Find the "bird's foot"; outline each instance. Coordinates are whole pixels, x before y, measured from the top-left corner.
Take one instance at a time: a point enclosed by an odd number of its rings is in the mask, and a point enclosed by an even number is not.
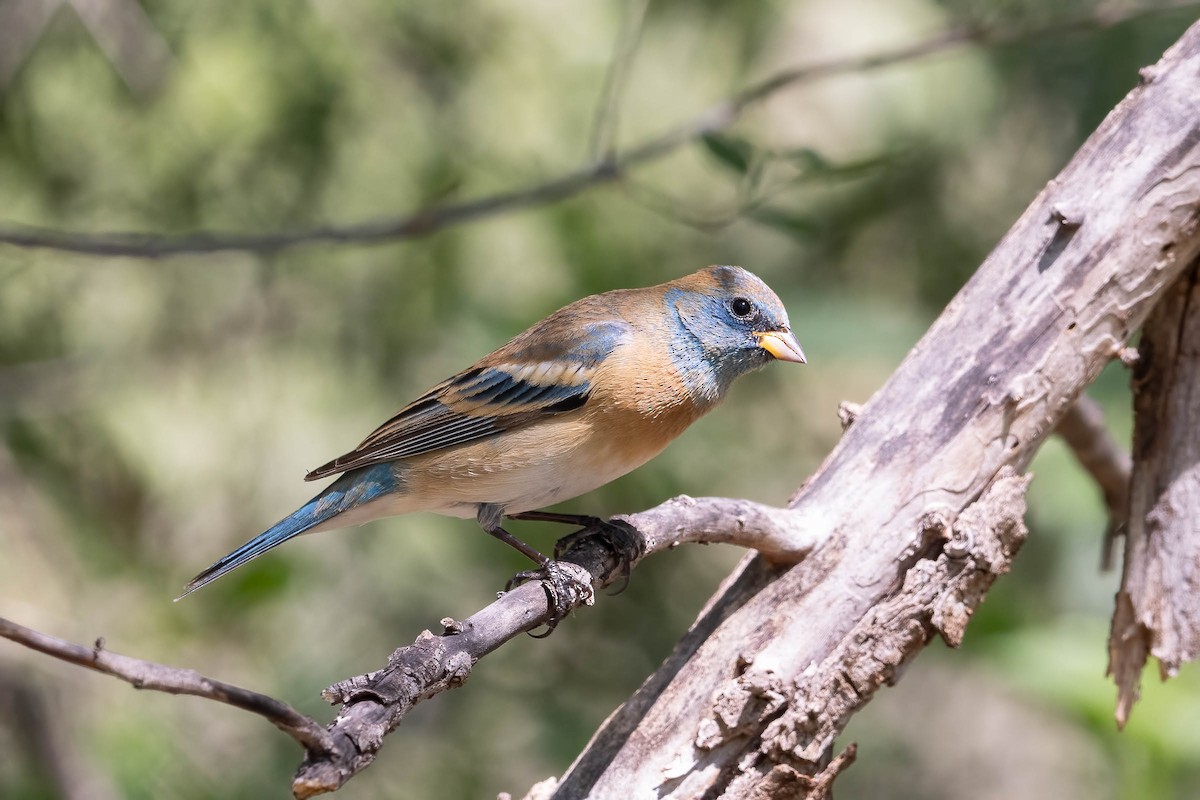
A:
[[[605,577],[606,581],[615,576],[620,579],[620,587],[610,594],[619,594],[627,588],[633,564],[644,555],[644,542],[633,527],[624,521],[602,520],[590,516],[585,527],[559,539],[555,544],[554,553],[556,559],[560,559],[572,547],[582,541],[595,538],[613,554],[617,563],[616,568]]]
[[[550,615],[545,624],[546,630],[539,634],[529,633],[534,638],[544,638],[550,635],[559,623],[578,605],[594,605],[594,593],[589,572],[579,565],[564,561],[549,560],[538,569],[520,572],[507,582],[506,591],[510,591],[518,586],[533,580],[540,581],[546,593]]]

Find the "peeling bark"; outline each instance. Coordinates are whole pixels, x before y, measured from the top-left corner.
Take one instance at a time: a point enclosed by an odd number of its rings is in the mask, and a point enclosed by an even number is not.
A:
[[[952,523],[938,515],[923,528],[922,551],[904,573],[901,587],[867,614],[820,664],[812,664],[797,673],[780,663],[760,666],[741,657],[741,672],[712,699],[712,717],[702,721],[691,752],[696,761],[727,746],[744,754],[719,780],[720,792],[714,795],[705,775],[689,770],[674,787],[669,773],[660,789],[668,789],[668,796],[689,797],[705,795],[735,798],[747,797],[782,767],[804,776],[819,774],[826,766],[828,752],[845,721],[883,685],[894,683],[900,669],[938,634],[953,648],[961,643],[967,622],[997,576],[1006,573],[1027,532],[1023,523],[1027,477],[1018,477],[1007,467],[999,481]]]
[[[1175,676],[1183,662],[1193,660],[1200,651],[1200,436],[1196,435],[1200,414],[1200,265],[1198,261],[1166,294],[1144,326],[1134,378],[1134,460],[1123,574],[1112,623],[1109,671],[1118,686],[1116,721],[1123,727],[1138,696],[1141,673],[1149,655],[1159,659],[1161,679]]]

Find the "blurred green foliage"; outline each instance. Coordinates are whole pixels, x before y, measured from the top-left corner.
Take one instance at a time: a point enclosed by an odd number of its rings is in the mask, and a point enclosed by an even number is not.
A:
[[[78,642],[103,634],[112,650],[168,662],[277,695],[326,720],[318,689],[373,667],[422,628],[481,607],[522,561],[466,522],[419,516],[296,541],[178,604],[169,601],[190,576],[309,497],[303,471],[350,447],[403,403],[564,303],[595,291],[660,282],[710,263],[741,263],[763,276],[786,301],[811,366],[756,374],[653,464],[569,505],[598,515],[646,508],[676,493],[721,494],[781,503],[838,439],[837,402],[869,398],[1022,209],[1195,14],[1185,10],[1091,32],[951,53],[795,87],[772,96],[725,134],[695,143],[608,186],[547,208],[500,215],[412,242],[370,247],[313,246],[277,254],[108,260],[0,247],[0,614]],[[530,184],[583,164],[624,4],[147,0],[143,7],[172,54],[154,92],[132,92],[71,10],[61,10],[0,94],[0,218],[62,229],[253,232],[362,221]],[[1113,689],[1104,676],[1106,624],[1117,576],[1097,573],[1103,516],[1097,493],[1054,441],[1034,463],[1029,545],[973,623],[961,654],[933,650],[852,724],[861,759],[839,782],[846,796],[1178,798],[1200,783],[1200,677],[1192,666],[1163,688],[1151,680],[1125,734],[1112,730]],[[741,554],[726,548],[690,548],[647,561],[622,596],[606,599],[543,641],[519,641],[486,659],[466,687],[419,708],[389,741],[380,760],[341,793],[348,798],[490,797],[562,772],[603,718],[653,670]],[[0,797],[58,797],[45,754],[65,757],[67,782],[94,798],[283,797],[300,753],[265,723],[206,702],[142,693],[11,646],[0,646],[0,706],[25,710],[0,716]],[[813,0],[803,3],[651,2],[619,110],[619,147],[670,128],[751,81],[781,68],[917,40],[955,24],[1031,27],[1091,9],[1090,2]],[[1129,437],[1126,375],[1114,368],[1093,388],[1121,437]],[[521,530],[543,549],[554,534],[533,525]]]

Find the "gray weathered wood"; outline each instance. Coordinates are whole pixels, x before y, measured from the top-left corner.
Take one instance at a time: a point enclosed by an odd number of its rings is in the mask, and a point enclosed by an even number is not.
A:
[[[1183,662],[1193,660],[1200,651],[1200,419],[1200,266],[1199,262],[1172,287],[1144,325],[1134,377],[1134,461],[1122,583],[1116,599],[1110,642],[1110,671],[1118,685],[1117,723],[1123,727],[1138,693],[1141,674],[1149,654],[1159,659],[1162,679],[1175,675]]]
[[[806,775],[819,772],[848,717],[939,629],[954,642],[975,603],[1016,543],[1021,500],[1017,477],[996,480],[1004,469],[1022,470],[1068,407],[1143,322],[1162,293],[1200,251],[1197,210],[1200,193],[1200,25],[1195,25],[1155,66],[1142,71],[1142,82],[1112,112],[1055,180],[1048,184],[884,387],[867,403],[838,446],[790,504],[803,527],[830,532],[828,543],[790,571],[767,569],[761,557],[749,563],[709,607],[671,657],[603,727],[557,786],[556,798],[742,798],[781,765]],[[933,612],[895,604],[918,589],[935,602]],[[946,563],[955,560],[982,579],[966,585]],[[929,535],[936,530],[966,532],[969,542]]]

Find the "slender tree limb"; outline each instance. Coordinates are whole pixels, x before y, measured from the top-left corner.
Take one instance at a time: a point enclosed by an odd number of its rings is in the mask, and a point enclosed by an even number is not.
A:
[[[732,126],[749,107],[786,88],[842,74],[872,70],[945,52],[968,44],[996,46],[1047,36],[1103,29],[1147,16],[1200,6],[1193,1],[1108,12],[1099,10],[1037,28],[989,29],[955,28],[922,41],[869,55],[835,59],[782,71],[721,101],[680,126],[621,152],[605,152],[596,160],[558,177],[523,188],[461,202],[431,207],[407,215],[349,224],[270,233],[202,232],[177,236],[134,232],[88,233],[14,224],[0,225],[0,243],[22,248],[54,250],[101,257],[158,258],[188,254],[204,254],[233,251],[272,253],[298,246],[316,244],[361,245],[420,238],[446,228],[502,213],[549,205],[620,179],[632,168],[655,161],[708,134],[718,133]]]
[[[310,750],[294,781],[293,792],[300,799],[335,790],[373,761],[386,737],[417,703],[463,684],[477,661],[514,637],[549,622],[552,612],[550,592],[572,608],[591,604],[594,593],[534,581],[501,595],[495,602],[463,621],[443,620],[441,634],[423,631],[412,645],[395,650],[384,669],[345,680],[325,690],[324,698],[343,707],[328,730],[335,747],[320,753]],[[567,537],[575,541],[561,556],[561,560],[578,568],[581,579],[595,591],[622,579],[624,572],[648,556],[687,543],[730,543],[758,550],[778,560],[794,562],[804,557],[820,540],[825,531],[801,528],[792,512],[743,500],[720,498],[693,498],[680,496],[644,512],[614,518],[611,522],[626,534],[608,542],[596,536]]]
[[[615,154],[621,101],[631,73],[633,61],[640,41],[649,0],[628,0],[621,27],[605,77],[601,94],[595,113],[588,152],[593,159],[611,158]]]
[[[1108,517],[1101,558],[1101,568],[1106,571],[1111,569],[1115,541],[1124,531],[1128,515],[1129,491],[1132,461],[1128,452],[1117,443],[1105,424],[1103,411],[1097,402],[1086,395],[1081,395],[1067,411],[1056,427],[1056,432],[1065,442],[1081,465],[1095,481],[1102,493]]]
[[[510,639],[550,622],[555,605],[571,608],[592,604],[595,590],[615,583],[647,556],[687,543],[731,543],[760,551],[779,561],[796,562],[819,543],[825,531],[802,527],[793,512],[744,500],[679,496],[644,512],[614,518],[608,525],[616,529],[609,538],[574,534],[560,560],[580,584],[535,581],[518,586],[464,621],[444,619],[439,636],[424,630],[413,644],[395,651],[381,670],[342,681],[322,693],[327,700],[343,707],[328,729],[280,700],[182,669],[112,653],[99,641],[91,648],[68,642],[0,618],[0,636],[68,662],[116,677],[140,689],[191,695],[225,703],[263,716],[301,744],[307,753],[292,788],[298,798],[335,790],[373,761],[386,735],[396,728],[415,704],[464,683],[475,663]],[[551,592],[560,602],[551,605]]]
[[[330,737],[317,722],[283,702],[262,694],[204,676],[193,670],[174,667],[114,653],[105,649],[102,639],[89,648],[39,632],[0,617],[0,636],[61,660],[121,679],[136,688],[199,697],[230,705],[263,717],[293,738],[311,754],[328,751],[331,747]]]

